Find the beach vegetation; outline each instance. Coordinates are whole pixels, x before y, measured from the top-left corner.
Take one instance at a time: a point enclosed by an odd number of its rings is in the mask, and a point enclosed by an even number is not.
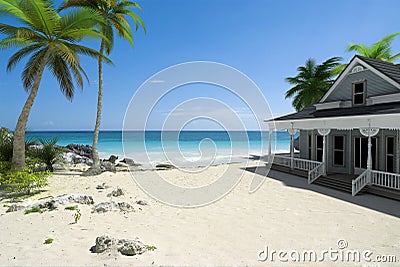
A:
[[[294,86],[285,93],[285,98],[293,98],[292,106],[298,111],[315,103],[320,100],[333,83],[335,75],[332,71],[340,64],[341,58],[339,57],[332,57],[321,64],[317,64],[314,59],[308,59],[304,66],[297,67],[298,74],[293,77],[288,77],[284,80]]]
[[[77,210],[78,206],[68,206],[64,208],[66,209],[64,210]]]
[[[6,128],[0,128],[0,162],[11,162],[13,151],[13,136],[10,131]]]
[[[48,171],[40,172],[34,172],[31,168],[27,167],[21,170],[7,169],[8,165],[0,174],[0,183],[1,187],[12,193],[16,193],[27,194],[29,195],[35,192],[48,185],[48,176],[52,175],[52,173]]]
[[[13,168],[20,171],[25,168],[25,136],[27,121],[38,91],[45,68],[47,67],[59,83],[60,89],[67,99],[72,100],[76,85],[82,89],[84,78],[88,78],[80,62],[79,55],[85,55],[111,63],[111,61],[96,50],[79,44],[82,40],[90,38],[101,38],[106,45],[110,42],[102,33],[97,31],[95,26],[103,24],[104,20],[100,13],[87,9],[81,9],[63,14],[58,13],[54,6],[54,1],[48,0],[23,0],[19,1],[11,0],[0,0],[0,14],[13,18],[16,25],[0,23],[0,33],[5,36],[0,42],[0,49],[18,49],[10,58],[7,65],[7,71],[11,71],[22,59],[28,57],[22,73],[22,84],[28,95],[17,122],[14,132],[12,164]]]
[[[24,214],[37,213],[42,213],[45,211],[43,210],[38,207],[33,207],[30,209],[25,210]]]
[[[27,151],[27,156],[34,159],[38,159],[41,163],[42,162],[46,164],[46,169],[52,172],[54,170],[53,169],[52,165],[56,162],[61,160],[61,156],[64,151],[62,148],[56,145],[58,140],[58,138],[48,138],[50,139],[42,138],[38,138],[38,143],[39,141],[40,146],[37,146]]]
[[[65,0],[60,9],[73,8],[79,7],[99,12],[106,22],[103,24],[99,24],[100,32],[105,36],[101,41],[99,52],[101,55],[105,52],[109,55],[113,49],[114,43],[114,29],[118,36],[128,41],[133,46],[134,44],[132,30],[127,18],[131,18],[134,22],[136,31],[141,27],[146,33],[146,28],[144,22],[136,13],[132,11],[133,8],[142,9],[137,3],[126,0]],[[94,130],[92,152],[93,164],[87,173],[98,173],[93,170],[100,170],[101,166],[97,148],[101,119],[103,91],[103,57],[98,57],[98,94],[96,120]]]
[[[52,238],[47,238],[44,242],[44,244],[49,244],[53,243],[54,239]]]
[[[81,214],[80,209],[76,209],[76,212],[73,214],[74,220],[75,225],[81,218]]]
[[[157,249],[157,247],[150,245],[146,245],[146,249],[150,251],[153,251]]]

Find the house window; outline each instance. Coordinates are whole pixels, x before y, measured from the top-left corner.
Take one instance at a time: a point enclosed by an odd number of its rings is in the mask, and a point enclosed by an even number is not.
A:
[[[365,92],[366,82],[361,82],[357,83],[354,83],[353,86],[353,105],[361,105],[365,104]]]
[[[312,135],[308,135],[308,144],[307,142],[308,148],[308,155],[307,155],[309,160],[313,159],[312,158]]]
[[[352,73],[356,73],[362,71],[363,71],[364,68],[361,66],[357,66],[353,68],[351,72]]]
[[[323,160],[322,157],[323,159],[323,136],[319,135],[317,135],[316,138],[316,160],[320,162],[324,161]]]
[[[345,144],[345,137],[343,136],[334,136],[333,145],[334,146],[333,153],[333,164],[339,166],[344,166],[344,162]]]
[[[394,161],[395,141],[394,137],[387,137],[386,140],[386,171],[389,172],[394,172]]]

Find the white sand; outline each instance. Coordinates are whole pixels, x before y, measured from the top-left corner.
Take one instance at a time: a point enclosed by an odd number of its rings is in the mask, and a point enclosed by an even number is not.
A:
[[[92,214],[90,206],[79,205],[83,218],[76,224],[69,224],[73,221],[72,212],[61,209],[53,211],[24,215],[23,211],[7,213],[4,199],[0,209],[0,265],[78,265],[82,266],[125,265],[155,266],[166,265],[205,265],[209,266],[256,265],[260,266],[285,264],[278,260],[261,262],[257,260],[257,253],[267,245],[271,249],[297,250],[312,249],[319,251],[331,248],[337,249],[337,240],[343,239],[347,240],[349,249],[370,250],[376,254],[385,254],[396,255],[399,262],[383,266],[400,265],[400,203],[395,201],[370,195],[364,195],[354,198],[347,194],[313,185],[308,186],[305,179],[293,177],[282,173],[270,173],[274,178],[268,178],[259,190],[253,194],[248,194],[248,188],[254,173],[247,171],[236,188],[221,200],[201,208],[186,209],[173,207],[159,203],[142,192],[128,173],[105,173],[96,177],[82,177],[70,174],[61,174],[51,177],[49,190],[33,197],[29,200],[67,193],[80,193],[92,195],[96,203],[110,200],[105,195],[118,185],[129,194],[112,200],[125,201],[135,206],[136,212],[127,213],[111,212],[100,214]],[[94,245],[96,237],[106,233],[117,238],[132,238],[139,237],[143,243],[158,247],[155,251],[132,257],[119,255],[93,254],[88,250]],[[198,177],[176,170],[164,171],[163,176],[170,181],[187,186],[191,179],[197,178],[192,184],[199,185],[214,179],[227,165],[222,165],[209,168]],[[95,186],[104,182],[113,188],[97,191]],[[149,202],[149,206],[139,206],[133,202],[142,198]],[[237,174],[243,172],[241,164],[234,164]],[[54,238],[54,242],[49,245],[42,244],[46,238]],[[334,264],[327,260],[318,266],[329,266]],[[336,262],[337,266],[348,265],[349,263]],[[149,170],[136,175],[150,175]],[[290,261],[285,265],[297,264]],[[350,263],[352,265],[361,265],[361,263]],[[308,262],[300,265],[310,266]]]

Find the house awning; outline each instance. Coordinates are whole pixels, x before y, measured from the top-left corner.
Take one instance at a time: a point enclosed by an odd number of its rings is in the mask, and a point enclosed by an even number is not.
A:
[[[400,129],[400,116],[399,112],[394,114],[367,115],[347,116],[326,117],[314,118],[292,119],[280,120],[282,119],[274,120],[270,120],[266,121],[269,125],[271,129],[281,130],[292,129],[290,128],[297,129],[309,130],[316,129],[356,129],[365,128],[372,127],[370,128],[391,129]]]

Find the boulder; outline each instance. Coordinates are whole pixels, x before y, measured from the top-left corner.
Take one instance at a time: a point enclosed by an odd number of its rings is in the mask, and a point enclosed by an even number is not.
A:
[[[108,196],[106,197],[112,197],[110,196],[117,197],[123,195],[124,195],[124,193],[122,189],[121,188],[117,188],[115,189],[110,193],[106,195]]]
[[[147,246],[144,244],[137,238],[133,240],[127,239],[116,239],[107,235],[103,235],[96,238],[96,243],[93,249],[93,252],[98,253],[117,251],[121,253],[122,255],[131,256],[142,254],[147,251]]]
[[[102,161],[101,164],[102,169],[105,171],[116,172],[116,169],[115,164],[109,161]]]
[[[61,171],[66,169],[60,164],[53,164],[52,167],[53,167],[53,171]]]
[[[118,158],[118,156],[112,155],[111,155],[107,161],[111,162],[111,163],[115,164],[115,163]]]
[[[124,211],[132,211],[134,210],[132,206],[128,203],[124,202],[121,202],[117,203],[112,201],[110,202],[103,202],[98,204],[93,207],[92,212],[93,213],[103,213],[115,210]]]
[[[135,209],[128,203],[124,202],[120,202],[117,204],[119,209],[121,210],[119,211],[132,211]]]
[[[87,145],[73,144],[69,144],[65,147],[68,149],[72,152],[83,157],[85,157],[91,159],[92,159],[92,150],[93,150],[91,146]]]
[[[142,254],[147,251],[147,246],[137,239],[133,240],[125,239],[121,239],[117,241],[117,249],[122,255],[131,256]]]
[[[116,241],[115,238],[110,237],[106,235],[102,235],[102,236],[96,238],[96,242],[94,252],[97,253],[101,253],[111,249],[115,248]]]
[[[16,204],[12,204],[11,207],[10,205],[6,211],[7,212],[12,212],[22,210],[26,208],[26,206]]]
[[[8,209],[7,212],[11,212],[20,210],[25,209],[30,209],[34,207],[37,207],[41,209],[53,210],[55,209],[60,205],[64,205],[72,203],[84,204],[89,205],[94,204],[94,202],[92,196],[80,194],[64,194],[54,198],[52,197],[48,199],[40,200],[36,202],[28,204],[21,204],[23,205],[15,204],[11,205]]]
[[[55,198],[53,200],[60,204],[65,204],[74,203],[90,205],[95,203],[92,196],[81,194],[64,194],[59,196],[58,196]]]
[[[94,168],[92,167],[87,170],[81,173],[81,176],[95,176],[100,174],[104,171],[100,168]]]
[[[129,166],[137,166],[141,164],[136,164],[133,159],[127,158],[125,158],[119,162],[124,163],[128,165]]]
[[[117,209],[119,209],[119,206],[114,202],[103,202],[94,206],[92,210],[92,213],[103,213]]]

